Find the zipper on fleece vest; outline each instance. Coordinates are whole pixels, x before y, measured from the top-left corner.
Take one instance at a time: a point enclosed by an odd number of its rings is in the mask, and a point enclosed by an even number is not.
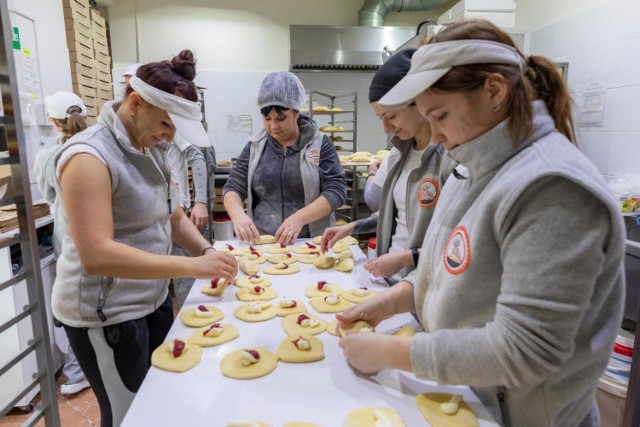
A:
[[[500,386],[498,389],[497,397],[499,404],[501,414],[504,426],[506,427],[510,427],[511,425],[509,418],[509,414],[507,404],[506,406],[506,401],[505,397],[506,387]]]
[[[98,315],[101,321],[103,322],[107,321],[107,318],[103,311],[104,306],[109,292],[113,286],[113,277],[111,284],[106,287],[106,290],[104,290],[104,286],[102,282],[104,281],[104,275],[101,279],[100,292],[98,299],[98,303],[96,309]]]

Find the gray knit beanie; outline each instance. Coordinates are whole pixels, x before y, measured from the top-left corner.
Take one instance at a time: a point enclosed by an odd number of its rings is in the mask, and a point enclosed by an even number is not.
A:
[[[301,82],[297,76],[289,72],[284,71],[280,72],[274,72],[267,75],[262,82],[257,100],[257,104],[260,109],[271,106],[278,106],[298,111],[302,108],[305,103],[305,90]]]

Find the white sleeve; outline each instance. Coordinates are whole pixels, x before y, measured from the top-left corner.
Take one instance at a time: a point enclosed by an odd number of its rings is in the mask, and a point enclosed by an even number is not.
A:
[[[63,151],[63,152],[58,160],[56,167],[56,179],[60,181],[61,172],[64,167],[72,157],[78,154],[89,154],[95,157],[102,163],[106,166],[106,162],[103,157],[99,154],[97,150],[92,147],[88,145],[82,144],[76,144],[71,147]]]

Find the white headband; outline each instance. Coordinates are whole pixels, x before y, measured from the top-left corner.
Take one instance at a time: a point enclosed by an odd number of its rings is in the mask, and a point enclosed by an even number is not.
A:
[[[178,132],[188,141],[195,145],[202,147],[207,147],[211,145],[206,132],[203,127],[201,121],[201,111],[198,103],[186,99],[166,92],[156,88],[148,84],[136,76],[132,76],[129,83],[133,90],[137,92],[144,100],[156,107],[166,110]]]

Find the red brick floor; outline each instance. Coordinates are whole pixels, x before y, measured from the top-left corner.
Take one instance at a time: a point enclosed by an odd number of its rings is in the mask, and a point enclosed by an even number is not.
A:
[[[60,386],[66,382],[66,377],[59,373],[56,378],[58,406],[61,424],[62,427],[91,427],[100,426],[100,412],[98,404],[94,394],[90,388],[84,390],[74,395],[65,396],[60,393]],[[0,420],[0,427],[19,427],[29,418],[30,414],[25,414],[19,409],[14,409]],[[35,426],[44,427],[45,423],[42,418]],[[40,399],[39,394],[33,400],[35,406]]]

